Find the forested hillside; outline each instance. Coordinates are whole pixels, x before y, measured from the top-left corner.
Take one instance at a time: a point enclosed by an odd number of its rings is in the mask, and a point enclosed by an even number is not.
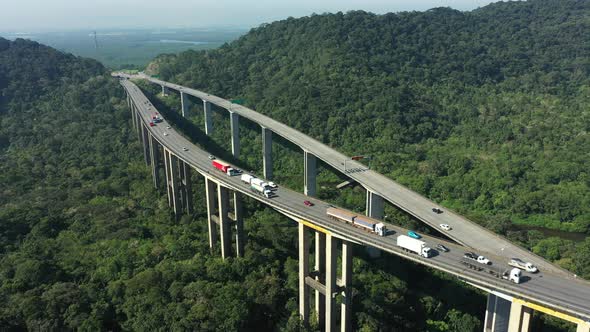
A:
[[[450,208],[456,209],[475,220],[532,248],[544,237],[538,232],[514,231],[514,223],[522,227],[539,226],[563,231],[590,232],[590,153],[590,40],[586,34],[590,29],[590,5],[588,1],[558,0],[533,0],[495,3],[469,13],[440,8],[422,12],[376,15],[360,11],[283,20],[254,29],[238,40],[216,50],[160,56],[147,69],[163,79],[181,83],[229,98],[241,98],[248,105],[327,143],[350,155],[364,154],[373,155],[372,167]],[[561,249],[559,254],[547,255],[544,243],[534,251],[556,260],[571,255],[574,251]],[[564,266],[577,269],[564,260]]]

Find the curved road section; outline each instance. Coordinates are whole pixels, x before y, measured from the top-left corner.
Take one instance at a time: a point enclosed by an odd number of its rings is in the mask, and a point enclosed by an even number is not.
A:
[[[574,278],[573,274],[554,265],[529,251],[486,229],[458,214],[441,206],[400,184],[372,170],[368,170],[366,166],[353,160],[349,157],[322,143],[296,130],[269,117],[241,105],[234,104],[227,100],[204,92],[153,78],[143,74],[137,75],[130,75],[114,72],[112,76],[117,76],[135,79],[144,79],[155,84],[166,87],[209,102],[227,110],[234,112],[268,129],[317,157],[327,164],[359,183],[369,191],[382,197],[396,207],[406,212],[421,221],[438,230],[440,224],[448,224],[452,227],[452,231],[444,231],[445,235],[463,245],[492,253],[509,258],[515,257],[535,264],[539,269],[561,274],[570,278]],[[433,213],[432,207],[438,208],[445,212],[439,214]],[[344,163],[345,159],[347,170],[354,169],[363,171],[346,172]]]
[[[395,244],[399,234],[407,234],[408,230],[390,224],[386,224],[389,231],[385,237],[363,231],[348,224],[333,220],[326,213],[327,208],[332,205],[325,202],[279,186],[276,197],[266,198],[251,191],[248,186],[241,181],[239,176],[229,176],[215,169],[208,158],[208,152],[202,150],[177,132],[165,121],[157,124],[153,127],[149,126],[150,119],[157,111],[138,88],[131,82],[123,79],[122,84],[139,110],[140,119],[153,137],[164,147],[205,177],[228,188],[253,198],[298,221],[313,224],[315,228],[351,242],[372,246],[429,267],[444,271],[484,289],[495,289],[515,297],[564,312],[586,321],[590,319],[590,284],[584,281],[567,279],[563,275],[542,271],[536,274],[524,273],[524,281],[519,284],[514,284],[499,277],[503,271],[509,269],[506,258],[487,253],[482,253],[492,260],[492,265],[483,265],[463,258],[466,248],[448,241],[429,236],[421,238],[431,247],[442,244],[449,248],[450,252],[438,252],[434,257],[426,258],[403,250]],[[309,200],[315,204],[309,207],[303,204],[303,200]]]

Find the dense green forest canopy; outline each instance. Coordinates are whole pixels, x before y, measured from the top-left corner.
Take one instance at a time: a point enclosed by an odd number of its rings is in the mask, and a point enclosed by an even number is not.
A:
[[[426,11],[379,15],[358,11],[288,19],[261,26],[236,41],[215,50],[161,56],[148,67],[163,78],[230,98],[242,98],[250,106],[352,155],[360,153],[375,156],[371,166],[445,205],[458,210],[504,234],[514,223],[539,226],[568,231],[588,232],[590,223],[590,177],[588,170],[590,143],[590,40],[586,34],[590,29],[590,5],[589,1],[537,0],[495,3],[470,12],[441,8]]]

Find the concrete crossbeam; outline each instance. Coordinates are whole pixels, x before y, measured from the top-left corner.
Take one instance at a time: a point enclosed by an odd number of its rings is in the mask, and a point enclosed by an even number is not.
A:
[[[316,196],[316,180],[317,170],[316,168],[317,164],[316,157],[312,154],[304,150],[304,194],[308,196]]]
[[[272,172],[273,168],[272,161],[272,132],[269,128],[262,127],[262,133],[263,155],[263,175],[265,179],[272,180]]]
[[[213,131],[212,120],[212,116],[211,111],[212,113],[211,107],[211,103],[205,100],[203,100],[204,118],[205,131],[206,135],[211,135]]]
[[[237,113],[230,111],[230,117],[231,139],[231,147],[232,155],[236,158],[238,158],[240,153],[240,149],[239,126],[239,116]]]

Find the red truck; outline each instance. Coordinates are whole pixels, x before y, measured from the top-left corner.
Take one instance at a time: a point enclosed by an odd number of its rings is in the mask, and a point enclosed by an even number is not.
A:
[[[217,160],[212,160],[212,165],[219,170],[231,176],[237,175],[241,173],[240,171],[231,167],[231,165],[221,161]]]

